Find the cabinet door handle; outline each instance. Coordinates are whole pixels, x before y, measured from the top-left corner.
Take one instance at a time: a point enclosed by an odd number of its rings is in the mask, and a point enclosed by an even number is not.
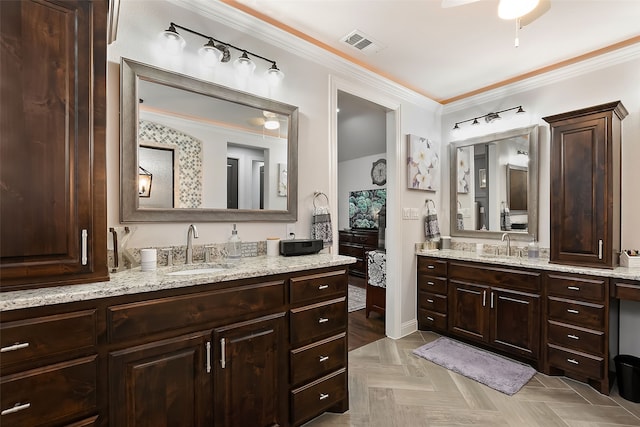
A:
[[[579,365],[579,362],[577,360],[573,359],[567,359],[568,362],[576,365]]]
[[[221,350],[221,358],[220,362],[222,370],[223,369],[225,369],[226,365],[226,342],[225,338],[223,338],[220,340]]]
[[[603,255],[602,253],[603,251],[603,241],[601,238],[598,242],[598,259],[602,259]]]
[[[0,353],[14,351],[25,348],[29,347],[29,343],[27,342],[25,343],[16,343],[12,345],[5,347],[0,348]]]
[[[575,335],[571,334],[568,334],[567,337],[575,340],[579,340],[579,337]]]
[[[435,266],[433,265],[428,265],[427,268],[430,269],[435,269]]]
[[[435,284],[435,283],[431,281],[427,281],[427,285],[432,286],[436,285]]]
[[[490,308],[493,309],[494,307],[494,293],[492,290],[490,297]]]
[[[329,285],[325,284],[321,285],[317,288],[320,290],[323,290],[329,288]]]
[[[434,321],[434,318],[429,316],[427,316],[427,320],[428,320],[432,322]]]
[[[28,409],[30,407],[30,403],[20,404],[22,403],[17,403],[11,408],[5,409],[0,412],[0,415],[6,415],[18,412],[24,410]]]
[[[579,311],[574,309],[567,309],[567,312],[574,314],[579,314]]]
[[[579,291],[580,289],[579,287],[573,286],[568,286],[568,290],[570,290]]]
[[[325,323],[329,321],[329,319],[327,318],[323,318],[321,317],[318,321],[319,324]]]
[[[324,362],[328,360],[329,360],[329,356],[320,356],[319,358],[319,362]]]
[[[87,265],[88,261],[88,251],[87,244],[88,236],[88,232],[86,229],[82,229],[81,233],[82,239],[82,257],[81,261],[82,265]]]
[[[485,307],[486,305],[486,291],[487,290],[483,291],[483,299],[482,306]]]
[[[207,341],[205,345],[206,349],[206,372],[209,373],[211,372],[211,342],[209,341]]]
[[[433,303],[434,301],[431,299],[427,299],[428,304],[429,303]]]
[[[320,400],[324,400],[328,398],[329,396],[329,394],[328,393],[324,394],[326,393],[320,393],[319,401]]]

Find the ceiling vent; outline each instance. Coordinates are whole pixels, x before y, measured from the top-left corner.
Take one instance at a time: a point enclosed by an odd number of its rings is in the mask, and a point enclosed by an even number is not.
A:
[[[346,44],[359,51],[367,55],[370,55],[378,52],[384,48],[385,46],[359,30],[355,30],[350,33],[342,38],[341,42]]]

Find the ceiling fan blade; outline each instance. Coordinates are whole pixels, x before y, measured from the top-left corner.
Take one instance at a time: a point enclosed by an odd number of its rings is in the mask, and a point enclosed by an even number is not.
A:
[[[475,2],[480,0],[442,0],[441,7],[444,8],[456,7],[459,6]]]
[[[520,18],[520,26],[523,27],[531,23],[549,10],[551,6],[551,0],[540,0],[539,4],[532,11],[525,15]]]

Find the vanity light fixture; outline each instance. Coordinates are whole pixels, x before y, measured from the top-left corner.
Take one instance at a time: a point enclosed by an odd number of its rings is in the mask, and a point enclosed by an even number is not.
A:
[[[230,48],[243,53],[234,62],[234,66],[240,76],[245,77],[250,75],[254,72],[256,65],[252,58],[258,58],[272,65],[265,72],[267,80],[270,85],[276,85],[282,81],[284,77],[284,73],[277,67],[276,61],[267,58],[234,45],[223,41],[218,40],[213,37],[188,28],[175,23],[171,22],[168,29],[159,34],[169,54],[178,54],[184,49],[186,42],[182,36],[178,33],[177,29],[183,30],[194,35],[204,38],[207,42],[197,51],[204,65],[208,67],[214,67],[220,63],[230,62],[231,57]]]
[[[490,112],[484,115],[480,116],[457,122],[454,125],[453,130],[457,130],[460,129],[460,125],[464,123],[471,122],[472,125],[480,125],[478,119],[484,119],[485,123],[490,123],[496,120],[501,118],[500,113],[509,112],[507,111],[518,110],[514,113],[517,114],[525,113],[521,105],[517,107],[515,107],[494,112]]]

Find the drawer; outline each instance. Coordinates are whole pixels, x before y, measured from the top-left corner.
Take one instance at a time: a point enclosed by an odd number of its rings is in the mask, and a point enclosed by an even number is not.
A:
[[[568,348],[578,350],[599,354],[604,354],[605,350],[605,336],[604,332],[581,328],[553,321],[548,321],[548,342]]]
[[[496,267],[495,265],[477,264],[462,262],[450,262],[449,267],[449,279],[453,279],[475,283],[480,283],[498,286],[504,288],[538,292],[541,288],[541,273],[534,271],[522,270],[510,268]]]
[[[340,270],[338,271],[330,272],[304,276],[291,278],[290,281],[290,302],[294,304],[306,301],[321,299],[325,299],[346,294],[347,280],[346,270]]]
[[[568,372],[572,372],[589,378],[598,379],[604,378],[604,358],[554,345],[548,343],[548,361],[551,366],[562,369]]]
[[[87,310],[76,312],[66,313],[3,323],[0,326],[0,339],[2,350],[0,365],[3,370],[12,365],[19,364],[28,364],[30,368],[43,359],[52,358],[56,361],[67,359],[72,355],[77,357],[82,353],[86,354],[95,352],[96,340],[97,310]]]
[[[548,317],[551,319],[587,328],[592,328],[602,330],[605,325],[605,309],[603,305],[551,297],[548,297]]]
[[[445,295],[436,294],[424,292],[419,292],[419,307],[426,310],[438,312],[443,314],[447,312],[447,296]]]
[[[136,338],[150,334],[176,330],[187,327],[194,327],[200,324],[206,324],[247,314],[256,313],[282,308],[285,303],[285,288],[283,280],[278,280],[217,290],[157,299],[107,307],[107,329],[111,342]]]
[[[423,276],[418,278],[418,287],[420,292],[438,293],[443,294],[447,294],[447,278],[443,278],[427,277]]]
[[[344,242],[351,242],[351,239],[352,233],[348,231],[339,231],[339,240],[340,244]]]
[[[640,282],[624,281],[617,280],[611,285],[613,292],[613,297],[626,300],[640,301]]]
[[[346,369],[344,368],[338,371],[309,384],[291,391],[291,417],[293,425],[298,425],[320,414],[337,403],[346,398],[347,382],[347,378]]]
[[[552,296],[565,297],[571,299],[595,301],[596,302],[604,302],[607,296],[606,287],[607,279],[595,278],[586,278],[574,276],[568,276],[549,274],[547,276],[547,289],[548,295]]]
[[[0,384],[0,395],[2,415],[2,425],[27,426],[43,425],[88,415],[93,412],[97,412],[96,384],[97,374],[97,355],[74,360],[2,377]]]
[[[291,383],[295,385],[323,376],[346,365],[346,333],[342,334],[317,342],[308,345],[291,351],[290,359],[291,373]]]
[[[345,330],[347,326],[347,316],[346,297],[343,297],[325,302],[294,309],[291,310],[290,321],[290,326],[291,342],[294,346],[304,342],[312,341],[322,337],[341,332]]]
[[[368,232],[364,233],[360,232],[354,232],[351,237],[351,242],[364,246],[372,247],[373,248],[377,248],[378,244],[378,236],[377,232]]]
[[[447,261],[438,260],[431,258],[422,256],[418,256],[417,261],[417,270],[418,276],[424,275],[431,276],[447,276]]]
[[[364,256],[364,250],[362,246],[347,244],[340,244],[339,247],[339,254],[341,255],[350,256],[362,259]]]
[[[447,331],[447,316],[448,315],[432,311],[420,309],[418,314],[419,330],[430,330],[435,329],[443,331]]]

